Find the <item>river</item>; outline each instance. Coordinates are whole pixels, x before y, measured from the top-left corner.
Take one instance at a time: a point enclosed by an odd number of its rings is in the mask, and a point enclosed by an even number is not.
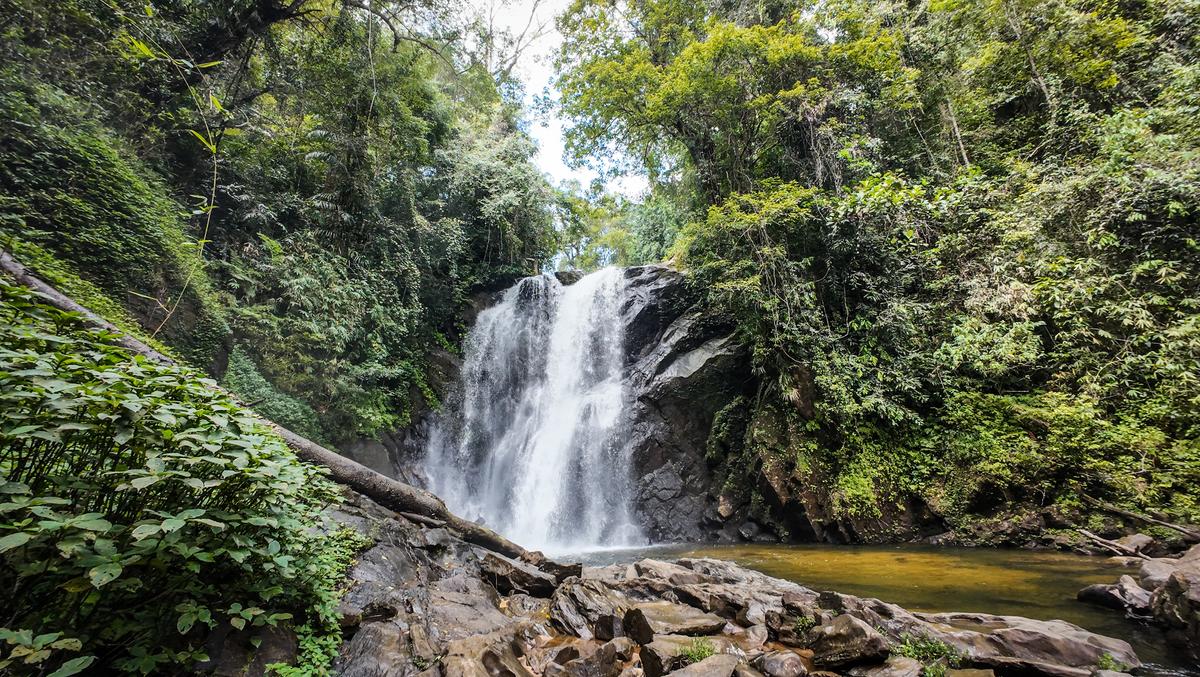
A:
[[[1127,640],[1147,665],[1142,674],[1158,677],[1200,677],[1200,667],[1169,649],[1159,628],[1127,620],[1118,612],[1076,601],[1075,592],[1091,583],[1112,583],[1123,573],[1134,573],[1102,558],[1056,552],[1007,549],[938,547],[914,545],[860,546],[750,544],[719,546],[699,546],[690,544],[576,553],[573,558],[594,566],[635,561],[642,558],[673,559],[685,557],[710,557],[723,559],[817,590],[830,590],[895,603],[910,610],[930,612],[966,611],[1068,621],[1094,632]]]

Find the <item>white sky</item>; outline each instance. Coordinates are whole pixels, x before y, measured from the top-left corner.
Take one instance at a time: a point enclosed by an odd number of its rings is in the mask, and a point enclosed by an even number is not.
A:
[[[533,97],[548,93],[557,102],[560,94],[552,88],[553,68],[553,55],[563,39],[554,26],[554,18],[568,7],[572,0],[542,0],[537,8],[534,26],[546,22],[548,31],[524,51],[515,71],[526,87],[526,110],[533,111]],[[533,117],[530,131],[540,149],[534,162],[556,184],[575,179],[586,189],[598,174],[588,168],[570,168],[564,160],[564,122],[555,106],[545,117]],[[471,0],[486,12],[488,7],[496,6],[496,20],[518,35],[524,28],[534,5],[534,0],[493,0]],[[632,198],[640,196],[647,186],[646,176],[635,175],[621,177],[607,182],[608,189]]]

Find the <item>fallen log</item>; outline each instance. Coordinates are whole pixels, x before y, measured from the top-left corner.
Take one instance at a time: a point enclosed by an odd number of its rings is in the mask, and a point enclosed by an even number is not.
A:
[[[1193,543],[1200,543],[1200,533],[1183,526],[1120,508],[1085,494],[1083,498],[1086,502],[1107,512],[1131,519],[1167,528],[1182,533],[1185,541]]]
[[[528,551],[487,528],[454,515],[440,498],[429,492],[388,477],[326,448],[260,416],[295,452],[300,459],[326,467],[332,480],[367,496],[384,507],[400,513],[408,513],[443,522],[450,529],[456,531],[468,542],[513,558],[528,557]],[[43,296],[48,303],[61,310],[78,314],[90,324],[114,333],[114,343],[129,351],[161,364],[176,364],[175,360],[123,331],[78,303],[35,275],[5,250],[0,250],[0,269],[16,281]],[[236,400],[233,394],[222,391]]]
[[[1098,545],[1113,552],[1118,555],[1124,556],[1137,557],[1146,560],[1153,559],[1148,556],[1134,549],[1113,541],[1101,537],[1085,529],[1079,528],[1077,531],[1094,542]]]

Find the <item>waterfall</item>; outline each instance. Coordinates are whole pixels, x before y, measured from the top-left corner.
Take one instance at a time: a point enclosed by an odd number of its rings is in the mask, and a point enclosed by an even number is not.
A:
[[[623,271],[607,267],[565,287],[549,274],[524,279],[506,291],[498,304],[481,312],[467,339],[458,401],[451,403],[432,431],[425,467],[431,489],[462,517],[477,519],[525,547],[558,552],[644,542],[631,520],[630,501],[631,470],[628,457],[624,383],[624,329],[620,311],[624,287]]]

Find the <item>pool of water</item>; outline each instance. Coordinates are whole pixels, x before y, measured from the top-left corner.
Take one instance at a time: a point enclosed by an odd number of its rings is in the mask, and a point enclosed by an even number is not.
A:
[[[1157,677],[1176,676],[1200,677],[1200,668],[1169,648],[1158,628],[1126,620],[1120,613],[1076,601],[1077,590],[1091,583],[1111,583],[1128,571],[1101,558],[1054,552],[975,548],[954,548],[910,545],[854,546],[756,544],[721,546],[676,545],[586,553],[575,556],[590,565],[630,562],[643,558],[712,557],[732,561],[775,577],[789,580],[816,590],[830,590],[892,602],[914,611],[938,612],[965,611],[1064,620],[1098,633],[1127,640],[1148,667],[1146,673]]]

